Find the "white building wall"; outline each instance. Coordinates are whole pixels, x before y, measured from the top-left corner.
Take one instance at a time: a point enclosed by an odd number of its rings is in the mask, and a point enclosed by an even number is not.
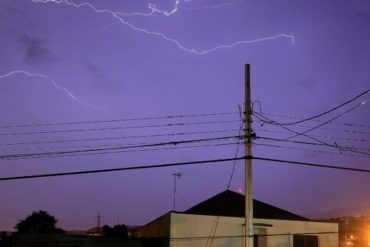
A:
[[[208,216],[176,213],[171,213],[171,225],[170,232],[171,238],[170,247],[184,247],[188,246],[197,247],[207,247],[211,246],[211,240],[210,236],[214,235],[212,247],[244,247],[244,242],[242,237],[243,231],[244,218]],[[293,247],[293,234],[312,233],[308,235],[317,235],[319,240],[319,247],[338,247],[338,234],[334,234],[339,231],[337,223],[330,223],[303,221],[275,220],[266,219],[254,219],[255,226],[254,231],[255,234],[264,235],[277,234],[274,236],[259,237],[259,247]],[[328,234],[316,234],[319,232],[335,232]],[[217,223],[217,229],[215,234],[213,231]]]
[[[173,213],[168,213],[142,227],[135,232],[134,236],[138,238],[170,238],[171,224],[171,217],[173,217]]]

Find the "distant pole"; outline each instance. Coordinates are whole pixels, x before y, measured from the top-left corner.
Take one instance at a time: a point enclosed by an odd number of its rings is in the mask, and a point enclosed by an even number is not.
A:
[[[176,195],[177,189],[176,185],[177,185],[176,183],[178,178],[182,178],[180,177],[184,174],[180,172],[175,173],[173,174],[174,180],[173,196],[173,211],[176,211]]]
[[[97,219],[97,228],[100,228],[100,225],[102,216],[101,216],[99,212],[96,217]]]
[[[245,63],[245,109],[244,113],[245,129],[245,135],[244,139],[245,143],[245,156],[250,157],[245,159],[245,225],[244,229],[245,241],[245,247],[253,247],[253,188],[252,159],[249,158],[252,156],[252,136],[253,132],[252,127],[252,120],[251,116],[252,112],[251,105],[251,100],[250,77],[250,65]]]

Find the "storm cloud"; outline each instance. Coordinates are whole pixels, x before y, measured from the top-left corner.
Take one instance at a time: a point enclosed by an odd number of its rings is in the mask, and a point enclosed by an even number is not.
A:
[[[33,65],[48,64],[54,61],[55,59],[51,50],[47,48],[46,44],[45,46],[46,41],[42,39],[34,37],[32,37],[26,34],[23,34],[19,39],[22,49],[24,52],[24,58],[23,62],[29,64]]]

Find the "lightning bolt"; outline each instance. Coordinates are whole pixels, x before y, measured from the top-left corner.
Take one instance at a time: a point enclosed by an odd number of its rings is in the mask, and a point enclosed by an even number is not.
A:
[[[179,0],[176,0],[175,2],[175,6],[172,10],[168,12],[161,10],[157,9],[155,5],[153,4],[149,4],[149,9],[154,13],[152,14],[157,13],[162,14],[166,16],[170,16],[176,13],[178,9],[179,4]]]
[[[209,5],[194,7],[188,7],[184,8],[183,6],[184,9],[193,10],[211,9],[217,9],[222,8],[239,3],[245,1],[243,0],[236,0],[232,1],[225,3],[209,6],[211,5]]]
[[[146,13],[136,12],[130,13],[128,13],[116,12],[120,14],[118,15],[125,16],[151,16],[155,14],[156,13],[164,15],[168,17],[174,14],[178,11],[178,7],[180,3],[180,1],[178,0],[176,0],[174,8],[170,11],[166,11],[158,9],[154,4],[150,3],[148,5],[150,12]]]
[[[67,0],[31,0],[35,3],[48,3],[63,4],[77,8],[86,7],[90,9],[94,12],[100,14],[105,14],[109,15],[120,22],[120,24],[124,25],[135,31],[141,32],[146,34],[155,36],[159,37],[168,42],[172,43],[185,52],[196,55],[205,55],[214,51],[224,49],[230,48],[241,45],[245,44],[249,44],[282,38],[290,39],[291,43],[294,44],[295,40],[294,36],[289,34],[284,33],[257,39],[249,40],[244,40],[238,41],[228,44],[219,45],[211,48],[202,50],[198,50],[194,48],[189,48],[185,46],[177,40],[168,36],[163,33],[149,30],[144,28],[138,27],[126,21],[123,17],[129,15],[136,15],[149,16],[158,13],[162,14],[166,16],[170,16],[177,12],[179,3],[180,0],[176,0],[174,9],[168,12],[161,10],[157,9],[154,4],[149,4],[149,9],[152,10],[148,13],[136,13],[126,14],[121,12],[117,12],[107,9],[99,9],[92,4],[88,2],[77,3]]]
[[[15,70],[6,74],[0,75],[0,80],[8,78],[13,76],[19,74],[25,75],[29,77],[38,77],[44,79],[45,79],[56,89],[61,91],[74,101],[75,101],[83,105],[96,110],[102,110],[97,107],[85,101],[84,101],[76,96],[66,88],[56,83],[53,79],[48,76],[43,74],[33,73],[23,70]]]

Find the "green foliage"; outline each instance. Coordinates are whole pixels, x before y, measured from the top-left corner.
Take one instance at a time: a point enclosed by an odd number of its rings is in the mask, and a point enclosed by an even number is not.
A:
[[[16,228],[18,233],[62,233],[65,231],[56,227],[57,219],[53,216],[49,215],[46,211],[41,211],[41,210],[37,212],[34,212],[23,220],[22,220],[17,224],[15,228]]]

